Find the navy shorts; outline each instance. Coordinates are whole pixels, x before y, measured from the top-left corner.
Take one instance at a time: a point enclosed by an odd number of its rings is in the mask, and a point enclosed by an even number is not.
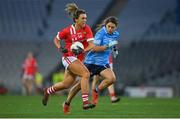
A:
[[[110,65],[109,64],[103,65],[87,64],[85,62],[85,65],[89,71],[90,72],[90,76],[99,75],[100,75],[100,72],[108,68],[110,68]]]

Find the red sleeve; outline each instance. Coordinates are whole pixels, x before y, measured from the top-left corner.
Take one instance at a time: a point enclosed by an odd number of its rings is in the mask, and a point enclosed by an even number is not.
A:
[[[112,55],[110,55],[109,58],[109,63],[112,64],[113,62]]]
[[[36,59],[34,59],[34,72],[35,74],[38,70],[38,65]]]
[[[87,24],[86,31],[87,34],[86,35],[87,41],[89,41],[93,40],[93,34],[91,29]]]
[[[64,29],[58,32],[57,36],[55,37],[59,40],[64,39],[66,39],[67,32],[68,32],[67,28]]]

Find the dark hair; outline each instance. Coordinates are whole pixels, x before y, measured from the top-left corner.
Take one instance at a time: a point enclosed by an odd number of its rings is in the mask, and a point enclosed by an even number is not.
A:
[[[106,24],[108,24],[110,22],[114,23],[117,27],[118,25],[118,19],[116,17],[112,16],[111,16],[109,17],[108,17],[105,19],[104,20],[101,24],[97,25],[96,31],[97,31],[104,26],[106,26]]]
[[[74,22],[75,22],[75,19],[78,19],[81,13],[82,14],[86,14],[85,10],[81,9],[79,9],[77,5],[74,3],[68,3],[66,6],[65,11],[72,17]]]

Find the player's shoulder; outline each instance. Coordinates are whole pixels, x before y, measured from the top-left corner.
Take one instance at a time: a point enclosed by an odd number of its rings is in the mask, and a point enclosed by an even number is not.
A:
[[[91,27],[90,26],[86,24],[84,27],[84,30],[91,30]]]
[[[121,34],[117,31],[115,31],[113,32],[117,35],[119,35]]]
[[[90,26],[86,24],[84,28],[90,28],[91,30],[91,27]]]
[[[65,26],[64,30],[69,31],[72,27],[72,25],[70,25],[66,27]]]
[[[100,28],[96,33],[98,35],[102,35],[106,34],[106,32],[104,28],[104,27]]]
[[[121,34],[117,31],[114,31],[113,34],[114,35],[119,37],[120,35]]]

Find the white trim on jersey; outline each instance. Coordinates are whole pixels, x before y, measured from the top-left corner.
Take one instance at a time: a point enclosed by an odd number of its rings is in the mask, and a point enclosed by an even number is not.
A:
[[[59,32],[58,32],[56,37],[59,41],[60,40],[59,36]]]
[[[76,60],[77,60],[77,58],[73,56],[69,56],[67,57],[62,57],[62,63],[65,68],[66,70],[70,64]]]
[[[74,34],[76,34],[76,31],[74,26],[72,24],[71,26],[73,30]]]
[[[23,74],[23,80],[34,80],[34,75],[30,74],[25,74],[27,73]]]
[[[73,35],[73,30],[71,26],[70,30],[70,34]],[[74,38],[72,38],[72,42],[74,42]]]
[[[76,31],[74,26],[72,25],[71,24],[70,33],[71,35],[76,34]],[[73,41],[77,40],[77,38],[73,39],[75,38],[72,38],[72,42],[75,42]]]
[[[94,38],[90,38],[86,40],[89,41],[87,42],[92,41],[94,40]]]
[[[70,32],[71,36],[73,33],[72,32],[72,28],[70,28]]]

